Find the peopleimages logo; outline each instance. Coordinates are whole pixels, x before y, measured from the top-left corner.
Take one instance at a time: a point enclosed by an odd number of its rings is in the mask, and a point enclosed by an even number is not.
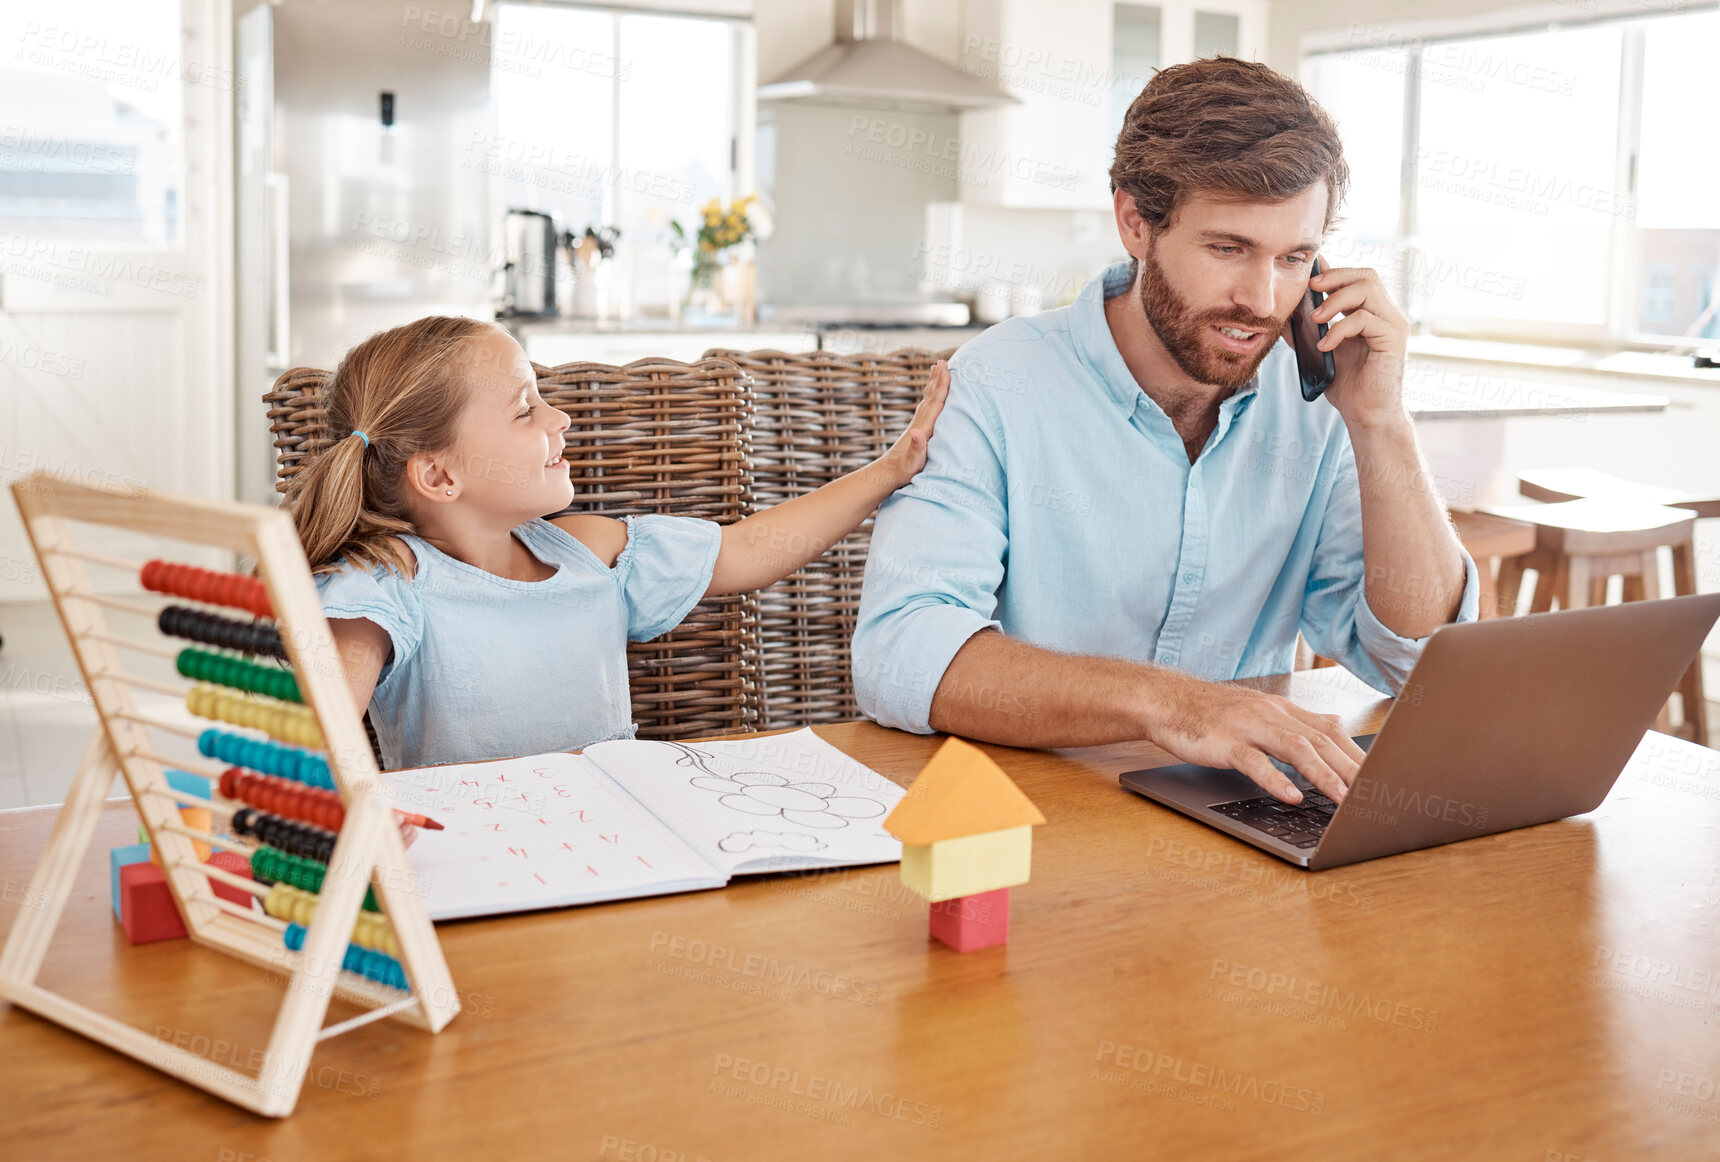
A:
[[[1273,998],[1279,998],[1353,1017],[1358,1017],[1417,1031],[1433,1032],[1437,1027],[1440,1014],[1436,1011],[1384,997],[1375,996],[1361,989],[1350,990],[1314,979],[1251,965],[1214,958],[1208,979],[1236,989],[1244,989]]]
[[[865,1085],[850,1085],[829,1077],[720,1053],[714,1059],[710,1091],[758,1104],[773,1105],[808,1116],[823,1117],[831,1113],[850,1115],[861,1112],[934,1130],[941,1125],[942,1107]]]
[[[1479,829],[1486,825],[1489,815],[1488,807],[1439,795],[1395,788],[1362,775],[1350,788],[1347,797],[1359,803],[1369,803],[1389,811],[1423,815],[1428,818],[1460,823]]]

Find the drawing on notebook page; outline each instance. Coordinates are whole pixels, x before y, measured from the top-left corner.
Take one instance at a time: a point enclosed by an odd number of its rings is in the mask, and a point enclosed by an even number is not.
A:
[[[695,767],[704,773],[688,780],[692,786],[719,794],[719,803],[732,810],[760,816],[775,816],[797,826],[824,829],[846,828],[850,820],[873,819],[885,814],[886,804],[867,797],[839,794],[836,785],[822,782],[793,782],[778,773],[758,770],[739,770],[726,775],[713,768],[714,755],[681,743],[660,742],[682,753],[675,765]]]
[[[718,842],[719,849],[727,853],[738,854],[753,850],[780,851],[797,854],[805,854],[825,849],[829,845],[815,837],[799,833],[764,830],[731,832]]]

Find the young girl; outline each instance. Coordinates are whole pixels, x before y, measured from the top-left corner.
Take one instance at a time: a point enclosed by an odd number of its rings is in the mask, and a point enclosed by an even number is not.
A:
[[[495,325],[458,317],[430,317],[374,335],[347,352],[328,387],[328,421],[337,441],[292,478],[288,500],[357,704],[370,712],[387,769],[568,750],[633,733],[625,643],[653,638],[676,626],[703,597],[756,590],[787,576],[853,529],[923,466],[929,438],[949,387],[947,367],[937,364],[910,427],[879,460],[824,487],[729,525],[660,515],[614,519],[598,515],[540,516],[569,506],[575,494],[561,449],[569,417],[541,400],[531,364],[513,338]]]

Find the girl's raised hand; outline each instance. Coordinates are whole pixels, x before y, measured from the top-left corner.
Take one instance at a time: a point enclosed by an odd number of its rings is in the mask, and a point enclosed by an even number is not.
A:
[[[895,488],[904,487],[924,466],[927,459],[927,448],[937,419],[947,398],[950,382],[948,364],[940,359],[934,365],[910,426],[877,462],[878,466],[886,470]]]
[[[943,360],[936,362],[910,425],[889,450],[868,465],[808,493],[793,498],[722,527],[720,546],[707,597],[753,591],[788,576],[854,530],[893,492],[909,482],[926,464],[929,440],[948,393],[951,376]]]

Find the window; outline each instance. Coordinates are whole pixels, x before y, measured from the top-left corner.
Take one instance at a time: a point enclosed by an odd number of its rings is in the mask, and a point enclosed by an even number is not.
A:
[[[498,7],[492,51],[492,94],[497,138],[486,146],[501,209],[536,209],[555,215],[557,232],[616,229],[617,296],[637,306],[667,304],[670,293],[669,257],[663,238],[671,218],[696,229],[698,208],[712,197],[732,198],[752,190],[736,188],[735,160],[738,152],[741,25],[722,19],[625,13],[573,7],[504,4]]]
[[[1663,315],[1650,318],[1648,298],[1643,299],[1639,330],[1659,336],[1683,336],[1705,311],[1714,293],[1714,263],[1720,255],[1720,155],[1714,146],[1713,70],[1720,55],[1720,11],[1646,23],[1644,28],[1641,136],[1637,172],[1638,207],[1634,222],[1636,243],[1644,263],[1675,263],[1680,275],[1673,281]],[[1710,339],[1719,335],[1712,313],[1696,334]]]
[[[110,249],[179,247],[183,185],[182,86],[203,82],[204,66],[181,55],[179,0],[66,0],[48,7],[25,4],[0,6],[0,109],[29,111],[28,118],[0,120],[0,232],[47,241],[61,240]]]
[[[1720,312],[1713,309],[1717,298],[1720,294],[1720,266],[1708,264],[1693,266],[1697,292],[1696,315],[1698,321],[1692,324],[1696,336],[1704,338],[1720,338]]]
[[[1369,147],[1346,149],[1346,160],[1351,172],[1350,191],[1322,251],[1326,266],[1370,266],[1380,269],[1394,298],[1403,304],[1409,294],[1424,295],[1424,264],[1404,269],[1404,255],[1398,246],[1400,161],[1403,129],[1404,64],[1402,54],[1387,54],[1333,54],[1312,58],[1305,81],[1326,100],[1345,142],[1367,142]]]
[[[1158,7],[1118,2],[1113,8],[1113,78],[1109,140],[1114,142],[1121,130],[1128,108],[1149,82],[1161,63],[1161,36],[1162,14]]]
[[[1672,319],[1677,265],[1669,263],[1656,263],[1644,267],[1644,287],[1640,316],[1644,324],[1666,324]]]
[[[1381,267],[1406,313],[1435,331],[1546,340],[1664,343],[1695,325],[1707,301],[1697,269],[1720,255],[1720,156],[1698,144],[1689,128],[1709,120],[1712,61],[1720,54],[1720,12],[1607,20],[1511,33],[1417,41],[1353,25],[1350,43],[1308,56],[1302,80],[1339,123],[1352,171],[1351,199],[1331,241],[1335,258]]]
[[[1234,56],[1239,53],[1241,37],[1239,16],[1234,13],[1198,11],[1194,12],[1194,55],[1197,59],[1221,54]]]

